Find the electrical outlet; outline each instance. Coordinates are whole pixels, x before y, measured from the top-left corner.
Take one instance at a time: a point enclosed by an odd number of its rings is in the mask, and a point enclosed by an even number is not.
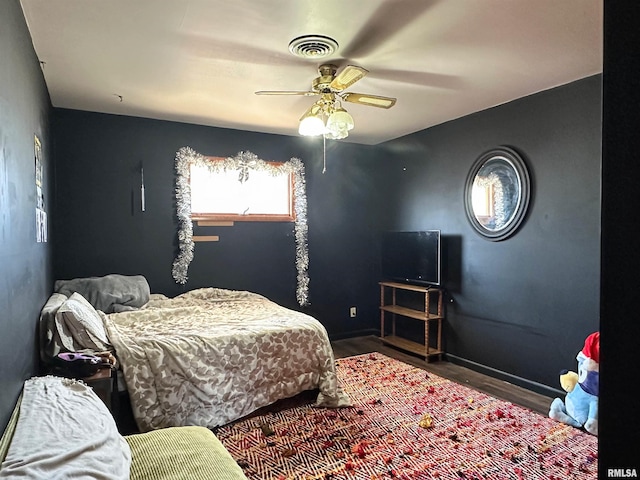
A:
[[[356,317],[356,308],[355,306],[351,306],[349,311],[350,315],[351,318]]]

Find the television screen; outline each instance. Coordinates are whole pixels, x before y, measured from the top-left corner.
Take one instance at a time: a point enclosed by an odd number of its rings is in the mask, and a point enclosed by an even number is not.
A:
[[[400,231],[387,232],[383,233],[381,248],[381,273],[386,280],[390,280],[423,285],[441,285],[441,236],[439,230],[429,230],[427,231],[414,231],[410,232]]]

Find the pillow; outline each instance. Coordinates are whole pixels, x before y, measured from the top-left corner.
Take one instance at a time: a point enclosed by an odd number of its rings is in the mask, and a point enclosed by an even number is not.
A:
[[[103,351],[110,350],[111,346],[108,339],[101,316],[85,298],[78,292],[74,293],[61,305],[56,314],[56,322],[60,329],[66,331],[73,339],[72,349],[65,345],[70,351],[78,351],[86,349],[97,351]]]
[[[131,480],[142,480],[146,479],[163,480],[181,479],[198,480],[230,480],[247,479],[242,470],[220,441],[209,429],[199,426],[182,426],[165,428],[144,433],[131,435],[124,437],[129,444],[132,453]]]
[[[54,284],[54,291],[69,296],[76,292],[81,294],[94,308],[108,314],[120,311],[134,310],[140,308],[148,301],[150,293],[150,287],[145,277],[141,275],[130,275],[111,274],[101,277],[84,277],[67,280],[57,280]]]
[[[67,300],[67,296],[59,293],[53,293],[50,297],[41,311],[39,323],[40,348],[41,360],[46,363],[62,351],[65,342],[61,337],[61,332],[56,327],[55,316],[61,305]]]
[[[92,389],[82,382],[61,377],[47,376],[31,378],[25,382],[16,426],[7,454],[0,468],[0,478],[95,479],[110,480],[129,478],[131,463],[131,451],[129,445],[119,433],[112,415]]]

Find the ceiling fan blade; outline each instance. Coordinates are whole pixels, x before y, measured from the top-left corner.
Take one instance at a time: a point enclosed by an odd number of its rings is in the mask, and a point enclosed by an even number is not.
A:
[[[355,103],[369,106],[373,106],[387,109],[392,107],[396,102],[396,98],[365,94],[353,93],[345,93],[340,95],[343,100],[347,102]]]
[[[363,78],[369,72],[364,68],[352,65],[347,65],[333,80],[330,85],[330,89],[337,91],[341,91],[349,87],[359,80]]]
[[[256,91],[255,94],[258,95],[294,95],[311,96],[318,95],[318,92],[310,91]]]

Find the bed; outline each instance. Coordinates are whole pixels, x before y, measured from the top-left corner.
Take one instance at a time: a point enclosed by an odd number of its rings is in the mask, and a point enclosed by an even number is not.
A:
[[[64,290],[57,282],[57,292],[53,294],[42,313],[44,356],[50,356],[61,350],[113,351],[118,361],[128,392],[134,417],[141,432],[168,427],[195,425],[212,428],[229,423],[278,400],[294,396],[304,391],[318,389],[317,406],[340,407],[350,405],[350,400],[343,392],[336,377],[334,356],[326,331],[320,322],[306,314],[283,307],[256,293],[216,288],[201,288],[170,298],[160,294],[149,294],[141,306],[133,306],[129,295],[117,295],[125,301],[113,303],[108,313],[94,307],[77,288]]]

